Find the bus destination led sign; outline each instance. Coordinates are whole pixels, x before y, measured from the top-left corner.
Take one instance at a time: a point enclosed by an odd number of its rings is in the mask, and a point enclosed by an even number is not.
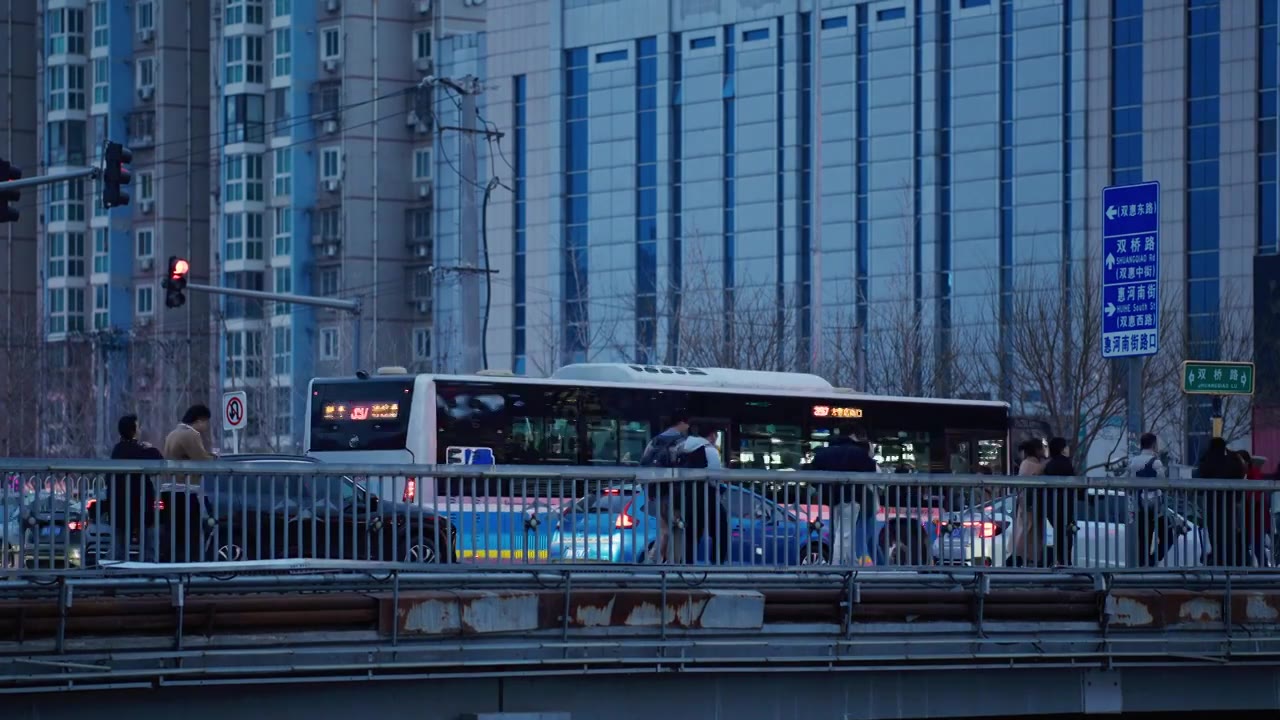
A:
[[[813,407],[812,416],[820,418],[859,419],[863,418],[863,409],[858,407],[848,407],[821,405],[816,405]]]
[[[323,420],[328,421],[350,421],[355,422],[385,420],[393,420],[399,417],[399,403],[393,402],[364,403],[330,402],[323,405]]]

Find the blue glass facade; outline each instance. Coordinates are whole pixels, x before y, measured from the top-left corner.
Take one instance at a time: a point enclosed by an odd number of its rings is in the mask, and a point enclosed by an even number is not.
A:
[[[855,177],[855,235],[854,239],[855,321],[858,328],[867,328],[869,316],[868,305],[869,296],[868,283],[869,250],[871,218],[869,198],[870,180],[870,146],[869,120],[870,108],[869,73],[870,41],[866,5],[860,5],[856,7],[855,68]],[[864,358],[867,338],[862,338]]]
[[[809,367],[820,338],[813,338],[812,298],[813,294],[812,221],[813,203],[813,126],[814,108],[813,90],[814,14],[802,13],[799,17],[800,39],[798,49],[798,139],[797,216],[796,220],[798,273],[799,345],[802,350],[801,367]]]
[[[952,258],[953,254],[952,213],[952,85],[951,4],[949,0],[938,0],[936,8],[938,15],[937,54],[938,70],[937,74],[938,136],[937,152],[939,159],[937,166],[937,225],[935,234],[937,251],[937,312],[939,327],[943,330],[939,335],[941,343],[940,354],[945,357],[951,355],[951,337],[947,331],[952,325]]]
[[[736,59],[733,25],[723,28],[724,48],[722,58],[722,108],[723,193],[722,200],[722,286],[725,292],[723,337],[728,344],[734,343],[734,297],[736,290],[736,239],[735,235],[736,187],[736,165],[735,160],[737,128],[735,87]]]
[[[658,183],[658,131],[657,127],[658,97],[657,38],[650,37],[639,40],[636,45],[636,240],[636,277],[635,358],[638,363],[656,361],[658,305],[657,301]]]
[[[585,361],[589,328],[588,299],[589,248],[588,231],[589,118],[588,99],[589,91],[588,54],[587,48],[575,48],[564,52],[564,219],[565,231],[563,251],[563,355],[567,362]]]
[[[1014,14],[1011,0],[1001,0],[999,7],[999,215],[998,223],[1000,268],[999,279],[999,318],[1001,329],[1000,361],[1002,369],[1007,369],[1011,360],[1011,333],[1019,330],[1012,327],[1015,261],[1014,253],[1015,217],[1014,191],[1016,179],[1014,171],[1015,135],[1014,113],[1015,93]],[[1008,378],[1007,372],[1002,372],[1002,377]],[[1011,388],[1003,388],[1007,393]]]
[[[682,220],[683,186],[682,182],[683,132],[682,80],[683,74],[683,39],[680,33],[670,35],[671,56],[670,65],[670,88],[668,118],[669,136],[668,156],[669,160],[668,176],[669,192],[669,247],[668,280],[669,290],[667,321],[667,350],[664,361],[670,364],[679,363],[681,329],[679,319],[682,313],[683,263],[683,225]]]
[[[1221,136],[1220,59],[1220,5],[1218,0],[1191,0],[1187,11],[1188,33],[1187,45],[1188,71],[1186,119],[1187,181],[1186,268],[1188,284],[1187,299],[1187,355],[1189,359],[1218,360],[1220,351],[1220,152]],[[1208,402],[1198,399],[1190,403],[1187,457],[1198,457],[1208,439],[1211,409]]]
[[[513,325],[512,339],[513,373],[524,374],[527,363],[527,227],[527,80],[525,75],[518,75],[513,80],[513,132],[514,136],[513,149],[513,277],[512,281]]]
[[[1258,170],[1258,248],[1260,253],[1269,254],[1280,253],[1280,198],[1278,194],[1277,177],[1280,172],[1280,157],[1277,153],[1277,146],[1280,141],[1280,129],[1277,122],[1277,95],[1280,89],[1277,76],[1280,71],[1278,56],[1277,17],[1280,12],[1280,3],[1263,1],[1259,5],[1258,30]]]
[[[1141,182],[1143,178],[1143,13],[1142,0],[1115,0],[1112,9],[1112,113],[1111,184],[1128,184]]]

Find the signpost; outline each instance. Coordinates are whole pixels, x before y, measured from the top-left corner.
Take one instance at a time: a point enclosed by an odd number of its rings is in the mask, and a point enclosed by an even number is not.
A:
[[[233,453],[239,454],[240,448],[240,432],[245,427],[247,418],[247,396],[244,391],[224,392],[223,399],[223,432],[231,432],[233,440]]]
[[[1251,362],[1185,361],[1183,365],[1183,393],[1188,394],[1205,394],[1218,396],[1231,395],[1253,396],[1255,389],[1255,365]]]
[[[1159,182],[1150,182],[1135,185],[1107,187],[1103,191],[1102,297],[1101,302],[1103,333],[1102,351],[1105,358],[1133,358],[1154,355],[1158,350],[1160,256],[1159,227]]]

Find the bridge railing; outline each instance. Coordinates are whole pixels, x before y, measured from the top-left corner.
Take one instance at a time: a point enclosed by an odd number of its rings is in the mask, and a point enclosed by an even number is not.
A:
[[[1280,483],[1149,478],[1029,478],[942,474],[865,474],[593,468],[414,466],[352,466],[298,462],[236,462],[188,463],[1,459],[0,472],[0,567],[8,575],[124,571],[141,563],[215,563],[234,569],[252,561],[325,560],[434,572],[506,565],[607,568],[622,565],[729,567],[763,570],[812,566],[868,571],[966,566],[1051,572],[1063,568],[1102,570],[1213,568],[1261,570],[1275,565],[1274,512]]]

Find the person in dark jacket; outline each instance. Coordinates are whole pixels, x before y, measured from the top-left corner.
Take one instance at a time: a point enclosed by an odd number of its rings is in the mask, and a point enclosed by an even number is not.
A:
[[[1233,493],[1221,491],[1206,491],[1200,506],[1204,509],[1205,528],[1209,535],[1213,556],[1219,564],[1236,565],[1243,563],[1243,549],[1238,539],[1238,532],[1233,532],[1234,518],[1235,513],[1231,510]],[[1225,440],[1215,436],[1210,441],[1208,449],[1200,459],[1197,469],[1198,478],[1205,479],[1239,480],[1245,478],[1246,470],[1238,455],[1230,451]]]
[[[118,561],[127,560],[129,543],[135,533],[139,539],[141,557],[154,561],[158,558],[159,534],[153,511],[158,497],[153,480],[143,473],[118,473],[113,476],[109,494],[109,510]],[[161,450],[139,440],[140,429],[137,415],[128,414],[118,420],[119,441],[112,450],[111,460],[164,460]]]
[[[1074,547],[1076,531],[1076,494],[1071,488],[1055,488],[1051,487],[1044,490],[1046,503],[1042,511],[1055,529],[1061,528],[1055,535],[1055,547],[1052,551],[1058,565],[1071,565],[1074,560]],[[1041,473],[1042,476],[1061,477],[1074,477],[1076,473],[1074,464],[1070,457],[1069,445],[1066,439],[1061,437],[1054,437],[1048,442],[1049,457]]]
[[[684,522],[684,542],[686,562],[692,564],[697,556],[696,550],[704,536],[710,540],[706,559],[709,564],[727,563],[730,559],[731,530],[728,511],[722,501],[721,484],[709,479],[705,481],[687,480],[682,484],[677,499],[677,510]],[[677,454],[677,466],[685,469],[722,470],[722,460],[716,442],[720,434],[714,426],[705,425],[691,429]],[[746,562],[750,558],[740,558]]]
[[[879,504],[874,487],[858,484],[831,482],[823,488],[823,502],[830,507],[833,564],[857,564],[856,551],[857,528],[861,525],[865,535],[873,529],[867,519],[873,516]],[[812,465],[812,470],[849,473],[877,473],[878,466],[870,454],[862,429],[854,424],[839,427],[827,446],[816,451]],[[874,553],[874,543],[869,543],[866,548]]]

